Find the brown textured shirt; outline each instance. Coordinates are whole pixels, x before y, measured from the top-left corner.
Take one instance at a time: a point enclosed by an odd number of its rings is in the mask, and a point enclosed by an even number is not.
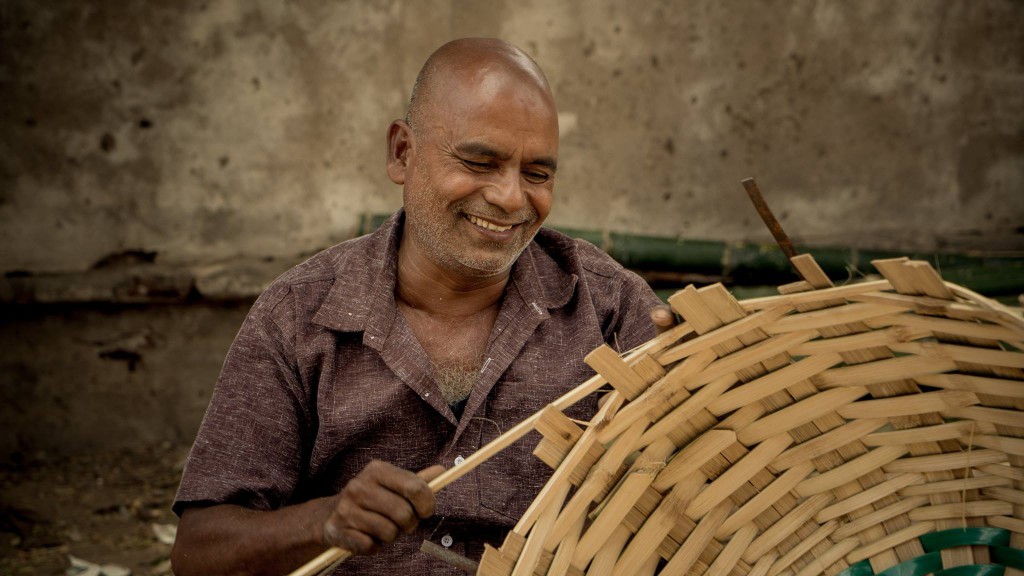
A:
[[[644,281],[590,244],[543,228],[515,263],[488,344],[480,374],[460,418],[455,417],[433,380],[430,361],[397,309],[394,297],[399,239],[404,215],[400,211],[372,234],[330,248],[279,277],[254,304],[230,350],[184,472],[173,510],[179,514],[188,506],[230,503],[266,511],[337,492],[373,458],[415,471],[439,463],[449,467],[593,375],[583,361],[585,355],[604,341],[625,350],[652,338],[655,331],[648,314],[659,301]],[[436,515],[374,557],[357,557],[343,564],[336,574],[461,574],[456,569],[417,552],[423,539],[450,545],[452,550],[478,560],[485,541],[498,545],[550,476],[550,470],[531,453],[540,437],[534,432],[438,493]],[[597,407],[593,395],[567,411],[573,418],[588,419]]]

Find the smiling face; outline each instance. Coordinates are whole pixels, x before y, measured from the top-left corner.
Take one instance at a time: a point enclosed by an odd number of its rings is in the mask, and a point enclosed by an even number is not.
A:
[[[403,242],[413,242],[417,251],[443,270],[464,277],[483,277],[506,273],[540,228],[551,207],[558,140],[557,116],[551,94],[532,73],[502,61],[477,63],[468,73],[465,67],[432,82],[430,101],[415,117],[413,129],[400,120],[392,125],[388,141],[407,138],[405,161],[398,179],[389,160],[391,178],[404,184],[404,202],[407,214]],[[401,158],[400,150],[391,156]]]

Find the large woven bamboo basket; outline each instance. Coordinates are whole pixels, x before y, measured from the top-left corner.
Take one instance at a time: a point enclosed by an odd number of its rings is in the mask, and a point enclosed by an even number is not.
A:
[[[476,572],[482,576],[571,575],[905,575],[1024,574],[1024,322],[1017,313],[955,285],[945,283],[928,263],[900,259],[874,262],[884,279],[834,288],[812,258],[800,256],[793,260],[805,280],[780,288],[780,296],[738,302],[721,285],[681,290],[669,302],[686,322],[624,356],[604,346],[586,357],[598,375],[568,401],[608,383],[613,389],[589,424],[571,421],[556,402],[530,422],[543,436],[534,453],[555,469],[550,480],[499,549],[488,548]]]

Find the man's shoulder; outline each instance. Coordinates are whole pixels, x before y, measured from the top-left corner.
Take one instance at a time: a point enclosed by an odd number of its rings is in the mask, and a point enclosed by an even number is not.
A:
[[[373,259],[373,235],[365,235],[345,241],[319,252],[280,275],[266,288],[257,301],[257,307],[269,311],[275,308],[286,299],[301,293],[307,305],[317,306],[326,298],[334,284],[339,281],[358,282],[360,273],[365,271],[366,263]]]
[[[542,228],[535,238],[535,242],[540,250],[563,269],[572,273],[588,273],[606,278],[611,278],[619,275],[625,271],[624,267],[596,245],[582,238],[574,238],[550,228]]]

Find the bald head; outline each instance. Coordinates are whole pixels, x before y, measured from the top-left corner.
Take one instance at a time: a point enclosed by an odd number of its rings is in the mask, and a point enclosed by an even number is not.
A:
[[[470,87],[488,92],[499,91],[508,86],[513,86],[518,90],[533,90],[554,109],[554,101],[547,80],[537,63],[519,48],[503,40],[490,38],[464,38],[451,41],[440,47],[427,59],[416,78],[405,121],[415,130],[421,127],[453,91]]]

